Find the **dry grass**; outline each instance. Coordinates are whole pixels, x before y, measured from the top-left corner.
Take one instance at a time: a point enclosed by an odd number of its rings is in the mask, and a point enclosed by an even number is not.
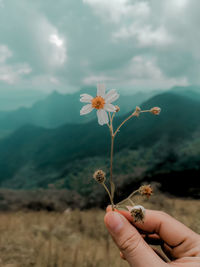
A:
[[[127,266],[127,263],[120,259],[118,250],[115,247],[104,226],[103,221],[104,211],[100,210],[94,210],[82,211],[77,210],[73,211],[66,211],[65,213],[29,212],[0,213],[0,266],[13,267],[33,266],[44,267],[75,267],[79,266],[84,267],[112,266],[119,267]],[[200,233],[200,204],[198,200],[171,199],[162,195],[151,199],[149,203],[144,205],[154,209],[161,209],[166,211],[171,214],[194,230]]]

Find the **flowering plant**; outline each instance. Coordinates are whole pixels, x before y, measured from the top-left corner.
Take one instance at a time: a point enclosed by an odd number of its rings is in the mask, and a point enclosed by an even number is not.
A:
[[[110,175],[109,179],[110,185],[110,189],[106,186],[105,182],[106,178],[105,174],[102,170],[98,170],[94,173],[93,178],[104,187],[109,196],[112,207],[112,209],[117,208],[122,208],[124,202],[128,200],[131,206],[125,206],[126,209],[130,211],[132,215],[135,219],[135,221],[143,221],[145,210],[142,206],[139,205],[135,206],[132,200],[132,198],[135,194],[139,193],[148,197],[152,194],[152,189],[150,185],[145,185],[141,186],[138,190],[134,191],[129,197],[119,203],[115,205],[114,202],[115,185],[113,181],[113,160],[114,140],[120,129],[127,121],[134,117],[138,117],[142,113],[149,112],[155,115],[159,115],[161,109],[158,107],[154,107],[149,110],[141,110],[141,108],[137,106],[133,112],[118,126],[116,130],[114,130],[113,125],[113,121],[116,113],[120,111],[120,109],[118,106],[111,104],[119,98],[119,95],[114,88],[107,93],[104,84],[97,84],[97,93],[95,97],[88,94],[81,94],[80,101],[87,104],[83,106],[80,112],[80,115],[85,115],[89,113],[93,110],[97,111],[98,124],[102,125],[106,124],[109,129],[111,138],[110,161]]]

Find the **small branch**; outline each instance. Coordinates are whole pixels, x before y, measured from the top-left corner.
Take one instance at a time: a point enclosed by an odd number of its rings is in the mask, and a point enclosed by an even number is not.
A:
[[[102,184],[109,196],[111,202],[112,208],[113,212],[114,210],[114,205],[113,200],[109,191],[106,185],[105,184],[104,182],[103,184]]]
[[[136,190],[129,195],[127,199],[131,199],[135,194],[139,192],[139,188],[138,190]]]
[[[124,120],[118,127],[114,133],[114,137],[115,137],[117,133],[124,124],[130,119],[134,116],[136,115],[133,113],[129,116],[129,117]]]
[[[152,112],[149,110],[140,110],[139,112],[138,114],[137,111],[134,112],[121,123],[118,127],[114,133],[114,135],[115,137],[117,133],[124,124],[130,119],[135,116],[138,116],[140,112],[141,113],[148,112]]]
[[[141,110],[140,113],[148,112],[152,112],[149,110]]]
[[[138,190],[136,190],[129,195],[128,197],[116,204],[116,206],[117,206],[124,203],[126,201],[128,201],[134,204],[131,199],[135,194],[139,192],[139,188]]]
[[[133,207],[135,205],[131,199],[129,197],[128,200],[131,204]]]
[[[117,112],[113,112],[111,120],[112,120],[112,123],[114,118],[114,117],[116,113]]]

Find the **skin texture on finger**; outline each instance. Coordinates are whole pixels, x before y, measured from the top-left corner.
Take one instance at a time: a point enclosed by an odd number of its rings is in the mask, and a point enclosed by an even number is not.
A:
[[[105,223],[114,241],[119,248],[122,253],[124,258],[129,262],[130,266],[145,267],[149,267],[151,262],[151,267],[162,267],[167,266],[165,262],[162,261],[159,257],[149,246],[143,239],[136,229],[125,217],[118,213],[110,211],[105,216]]]
[[[200,257],[194,257],[196,258],[188,257],[184,257],[184,258],[176,260],[176,261],[170,263],[170,266],[173,267],[199,267],[200,265]]]

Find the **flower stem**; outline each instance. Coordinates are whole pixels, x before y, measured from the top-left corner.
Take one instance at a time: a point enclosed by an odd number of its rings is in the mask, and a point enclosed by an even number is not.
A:
[[[130,119],[134,116],[136,115],[133,113],[123,121],[118,127],[114,133],[114,138],[118,132],[123,125]]]
[[[128,200],[131,204],[133,207],[134,205],[134,203],[133,202],[129,197]]]
[[[138,116],[136,112],[137,111],[134,112],[121,123],[118,127],[114,133],[114,138],[118,132],[123,125],[130,119],[135,116]],[[151,111],[149,110],[141,110],[140,113],[149,112]]]
[[[112,208],[113,212],[114,210],[114,205],[112,197],[106,185],[104,184],[106,183],[102,183],[102,184],[109,196],[111,202]]]
[[[139,192],[139,189],[138,189],[134,191],[128,196],[128,197],[118,203],[117,202],[117,206],[118,206],[126,201],[132,202],[133,203],[131,199],[135,194]]]
[[[135,194],[139,192],[139,189],[136,190],[129,195],[128,198],[129,199],[131,199]]]
[[[111,193],[112,201],[113,203],[114,193],[114,189],[115,191],[113,180],[112,174],[113,166],[113,157],[114,141],[114,137],[112,133],[111,138],[111,145],[110,160],[110,183]],[[112,204],[112,208],[114,211],[114,208]]]
[[[121,123],[118,127],[114,133],[113,128],[113,121],[115,114],[116,113],[113,113],[112,117],[110,112],[109,111],[109,116],[110,122],[111,123],[107,124],[109,128],[111,137],[111,142],[110,159],[110,193],[108,189],[104,184],[104,186],[107,192],[109,192],[109,196],[111,201],[112,206],[112,210],[114,210],[114,200],[113,202],[114,196],[115,186],[113,182],[113,157],[114,143],[114,139],[116,135],[120,129],[128,120],[137,115],[136,111],[135,111]],[[126,199],[128,199],[130,203],[131,201],[131,197],[138,191],[134,192]],[[149,112],[149,110],[145,111],[139,111],[142,112]]]

